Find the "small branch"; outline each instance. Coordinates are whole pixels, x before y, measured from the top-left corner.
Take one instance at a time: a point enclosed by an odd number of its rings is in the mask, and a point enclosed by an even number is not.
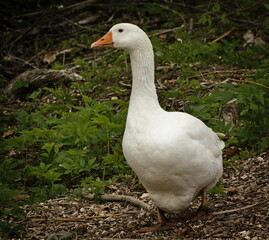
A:
[[[127,238],[122,239],[124,238],[102,238],[99,240],[148,240],[146,239],[142,238],[144,239],[138,238],[140,239],[134,238],[136,239],[132,238],[133,239]]]
[[[102,59],[106,56],[108,56],[112,54],[117,50],[113,49],[111,50],[110,50],[103,52],[103,54],[99,56],[101,57],[95,57],[95,50],[93,50],[93,57],[94,55],[93,59],[92,57],[88,59],[89,58],[84,58],[83,60],[88,62],[88,64],[98,61]],[[72,71],[75,69],[82,67],[79,65],[75,65],[74,67],[70,67],[74,65],[73,61],[72,63],[66,64],[66,66],[70,66],[69,70]]]
[[[64,8],[64,9],[68,9],[76,7],[80,6],[79,7],[83,6],[82,7],[89,5],[91,6],[91,3],[92,5],[95,1],[96,3],[96,0],[87,0],[85,1],[76,3],[72,5],[70,5]]]
[[[17,109],[8,108],[2,107],[0,105],[0,111],[8,111],[13,112],[11,111],[16,111]]]
[[[170,8],[167,6],[160,4],[156,3],[152,3],[156,6],[158,6],[162,8],[172,12],[178,16],[179,16],[185,25],[186,22],[183,16],[175,10]]]
[[[106,194],[104,194],[100,196],[103,200],[110,201],[115,201],[128,202],[139,207],[143,208],[147,210],[150,210],[151,208],[149,205],[142,201],[133,197],[125,195]],[[89,194],[85,195],[84,193],[83,197],[87,199],[92,200],[94,199],[94,194]]]
[[[249,83],[260,86],[264,88],[269,89],[269,87],[259,83],[247,80],[243,80],[233,79],[228,78],[227,80],[230,81],[232,81],[244,83]]]
[[[16,61],[21,62],[25,65],[27,65],[34,69],[38,69],[37,67],[27,61],[25,61],[25,60],[12,55],[7,55],[5,58],[5,60],[7,60],[11,62],[15,62]]]
[[[186,221],[181,218],[179,218],[182,223],[189,229],[190,229],[194,232],[197,232],[192,226],[187,223],[186,222]]]
[[[193,28],[193,18],[190,18],[189,23],[189,29],[188,33],[190,34],[192,32]]]
[[[196,75],[193,75],[186,78],[190,79],[195,78],[200,78],[208,75],[217,74],[224,74],[228,75],[226,74],[236,73],[242,75],[242,72],[245,71],[253,71],[249,69],[232,69],[230,70],[224,70],[208,71],[199,71],[200,74]],[[249,75],[248,77],[253,77],[253,75]]]
[[[104,33],[103,32],[95,29],[80,25],[81,24],[76,23],[71,20],[70,20],[67,18],[58,14],[56,15],[61,18],[67,22],[75,26],[76,27],[83,29],[85,29],[89,31],[93,31],[98,32]],[[60,23],[59,25],[61,25]]]
[[[66,9],[77,8],[79,9],[84,7],[88,5],[90,6],[97,0],[88,0],[81,2],[77,3],[61,8],[57,8],[58,11],[65,11]],[[29,17],[38,15],[43,14],[46,12],[44,11],[36,11],[38,12],[34,12],[20,15],[14,17],[18,18],[25,17]]]
[[[227,213],[231,213],[240,211],[251,208],[264,203],[268,202],[268,198],[267,200],[260,202],[254,204],[239,208],[227,210],[218,212],[213,212],[212,215],[219,215]]]
[[[216,42],[222,39],[231,33],[234,29],[232,29],[223,34],[219,37],[212,41],[212,43]]]
[[[163,34],[174,31],[175,30],[177,30],[182,28],[186,25],[181,25],[181,26],[169,29],[160,30],[159,32],[153,34],[153,36],[157,36]]]
[[[31,31],[33,30],[35,26],[30,26],[32,27],[29,27],[22,32],[18,37],[11,42],[10,41],[8,45],[10,46],[11,44],[11,46],[17,42],[21,39]]]
[[[124,238],[102,238],[99,240],[148,240],[146,239],[142,238],[144,239],[138,238],[140,239],[134,238],[136,239],[132,238],[133,239],[127,238],[122,239]]]
[[[128,212],[126,212],[113,214],[101,215],[95,216],[81,217],[57,218],[52,219],[44,218],[30,218],[27,220],[35,222],[50,221],[50,222],[55,221],[86,221],[92,219],[99,218],[103,218],[114,217],[129,214],[133,214],[138,212],[132,211]]]
[[[265,2],[265,0],[261,0],[259,1],[255,1],[252,5],[242,9],[237,10],[239,9],[237,9],[231,13],[229,14],[228,15],[228,16],[231,15],[237,14],[241,12],[244,12],[251,9],[256,7],[258,5],[263,4],[261,3]]]

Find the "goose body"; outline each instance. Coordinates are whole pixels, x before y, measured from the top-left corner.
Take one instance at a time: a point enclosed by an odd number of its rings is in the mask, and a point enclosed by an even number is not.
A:
[[[194,198],[203,190],[207,190],[213,187],[222,175],[223,170],[222,165],[222,151],[224,144],[213,131],[209,128],[200,120],[186,113],[180,112],[168,112],[162,109],[159,104],[154,81],[154,55],[152,45],[148,37],[145,32],[135,25],[127,23],[123,23],[113,26],[105,36],[92,44],[92,47],[113,47],[126,50],[130,53],[132,72],[132,88],[125,131],[122,144],[124,156],[159,209],[166,211],[180,211],[186,209]]]
[[[209,189],[214,186],[222,174],[221,152],[216,135],[200,121],[193,117],[182,113],[168,113],[164,111],[160,111],[159,115],[150,120],[145,118],[145,116],[130,119],[129,114],[123,140],[123,149],[124,155],[128,163],[137,175],[151,197],[158,207],[165,211],[181,211],[188,207],[193,198],[204,188]],[[181,129],[179,132],[175,131],[174,125]]]

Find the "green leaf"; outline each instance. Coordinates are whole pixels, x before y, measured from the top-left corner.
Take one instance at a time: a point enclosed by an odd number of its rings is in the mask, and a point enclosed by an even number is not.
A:
[[[22,88],[27,88],[29,85],[29,83],[25,81],[21,81],[23,80],[19,81],[15,82],[15,83],[12,88],[14,90],[16,90]]]
[[[35,99],[40,95],[41,91],[34,91],[26,97],[29,99]]]

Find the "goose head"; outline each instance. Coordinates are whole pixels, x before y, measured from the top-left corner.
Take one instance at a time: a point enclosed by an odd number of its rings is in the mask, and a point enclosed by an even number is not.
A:
[[[131,51],[136,49],[140,49],[142,47],[146,44],[151,44],[145,32],[137,26],[133,24],[127,23],[121,23],[113,26],[103,37],[96,41],[97,42],[92,43],[91,48],[108,47],[112,47],[122,49],[129,51]]]

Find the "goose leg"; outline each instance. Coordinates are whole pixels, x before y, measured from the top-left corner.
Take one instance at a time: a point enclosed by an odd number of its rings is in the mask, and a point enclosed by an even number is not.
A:
[[[171,229],[177,225],[178,224],[173,223],[169,223],[164,215],[164,211],[158,208],[157,211],[158,223],[156,225],[148,227],[143,228],[138,231],[141,232],[149,232],[160,231],[164,231],[170,229]]]
[[[201,191],[202,199],[201,204],[199,208],[195,214],[196,215],[192,216],[190,220],[193,221],[203,220],[207,220],[212,218],[212,214],[210,212],[208,207],[208,203],[206,193],[207,195],[206,188],[203,188]]]
[[[200,209],[203,209],[208,208],[207,194],[206,196],[207,193],[205,188],[203,188],[201,192],[202,197],[202,201],[201,204]]]

